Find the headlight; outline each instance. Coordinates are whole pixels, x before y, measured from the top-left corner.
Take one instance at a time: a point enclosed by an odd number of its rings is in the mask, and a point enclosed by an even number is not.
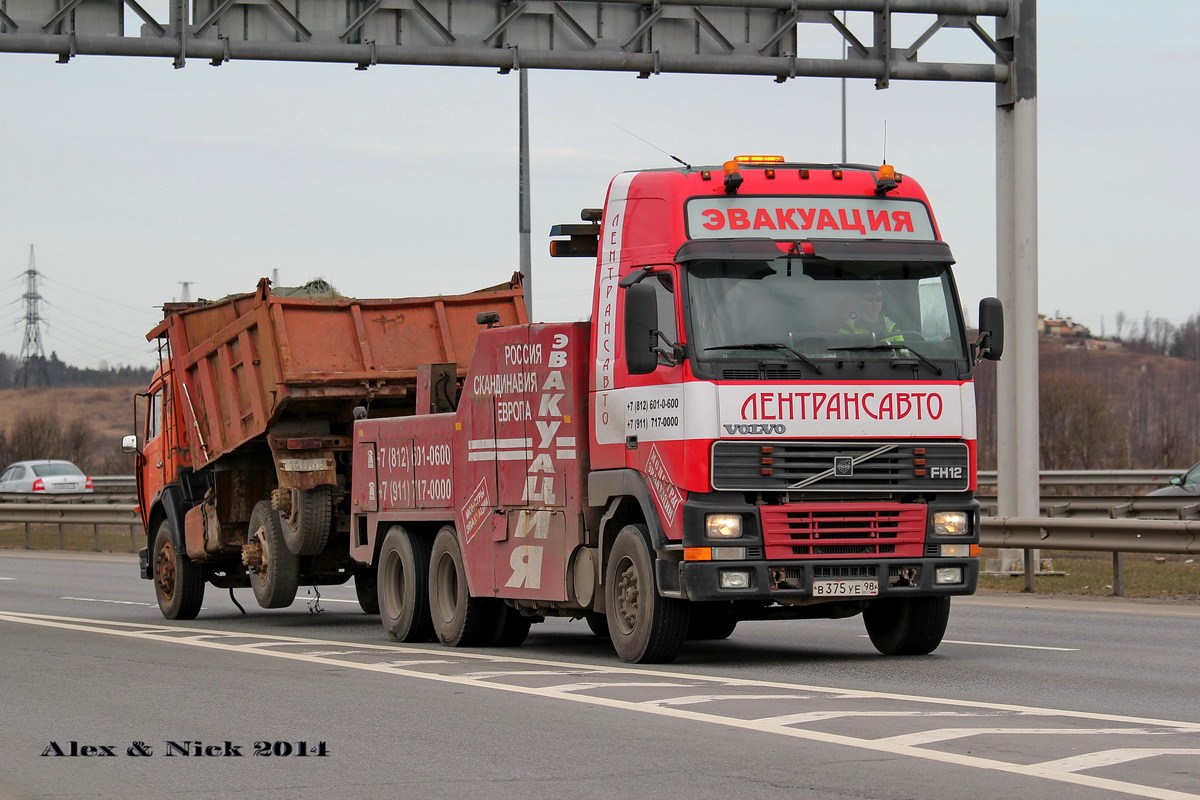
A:
[[[721,570],[719,578],[719,586],[723,589],[743,589],[750,588],[750,573],[745,571]]]
[[[958,584],[963,582],[963,571],[961,567],[948,567],[946,568],[938,568],[935,573],[935,583],[939,585]]]
[[[935,535],[964,535],[968,533],[968,514],[964,511],[938,511],[933,515],[933,531]]]
[[[706,530],[706,536],[710,538],[726,539],[741,538],[742,534],[742,520],[740,515],[734,514],[709,514],[705,516]]]

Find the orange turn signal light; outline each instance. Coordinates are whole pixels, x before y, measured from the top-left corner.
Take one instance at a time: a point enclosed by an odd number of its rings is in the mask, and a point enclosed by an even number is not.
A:
[[[684,547],[684,561],[712,561],[712,547]]]

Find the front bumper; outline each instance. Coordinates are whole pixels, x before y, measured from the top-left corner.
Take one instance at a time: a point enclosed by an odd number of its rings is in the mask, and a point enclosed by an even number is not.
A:
[[[696,601],[737,600],[767,600],[782,602],[866,599],[877,597],[968,595],[974,593],[978,581],[979,563],[977,558],[904,558],[900,559],[875,559],[784,561],[769,562],[761,560],[686,561],[679,564],[681,597]],[[816,596],[813,587],[814,581],[873,581],[877,584],[879,594],[867,596],[850,594],[831,596]],[[721,588],[721,573],[731,571],[748,573],[748,585],[743,588]],[[960,583],[941,584],[934,582],[938,568],[962,568],[962,579]]]

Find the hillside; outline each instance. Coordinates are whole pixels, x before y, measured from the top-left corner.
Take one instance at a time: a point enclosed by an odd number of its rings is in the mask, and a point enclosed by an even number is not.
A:
[[[0,431],[12,437],[16,421],[31,414],[43,413],[53,415],[65,426],[76,420],[83,420],[91,430],[91,465],[79,464],[86,470],[96,474],[115,474],[112,469],[127,475],[133,471],[132,460],[120,454],[120,440],[123,435],[134,432],[134,394],[144,390],[144,385],[119,387],[85,387],[0,389]]]
[[[1042,469],[1134,469],[1177,468],[1200,460],[1200,371],[1195,360],[1134,352],[1116,346],[1105,349],[1092,349],[1048,337],[1039,338],[1039,428]],[[996,365],[985,361],[977,372],[980,468],[994,468],[996,435],[995,402]]]

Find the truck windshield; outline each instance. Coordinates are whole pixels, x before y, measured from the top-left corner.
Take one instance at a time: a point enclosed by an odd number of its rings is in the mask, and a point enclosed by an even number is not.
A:
[[[844,262],[784,256],[773,260],[700,260],[687,263],[686,274],[690,342],[698,362],[792,360],[821,364],[841,361],[868,362],[910,358],[939,371],[947,361],[967,361],[963,328],[948,263]]]

